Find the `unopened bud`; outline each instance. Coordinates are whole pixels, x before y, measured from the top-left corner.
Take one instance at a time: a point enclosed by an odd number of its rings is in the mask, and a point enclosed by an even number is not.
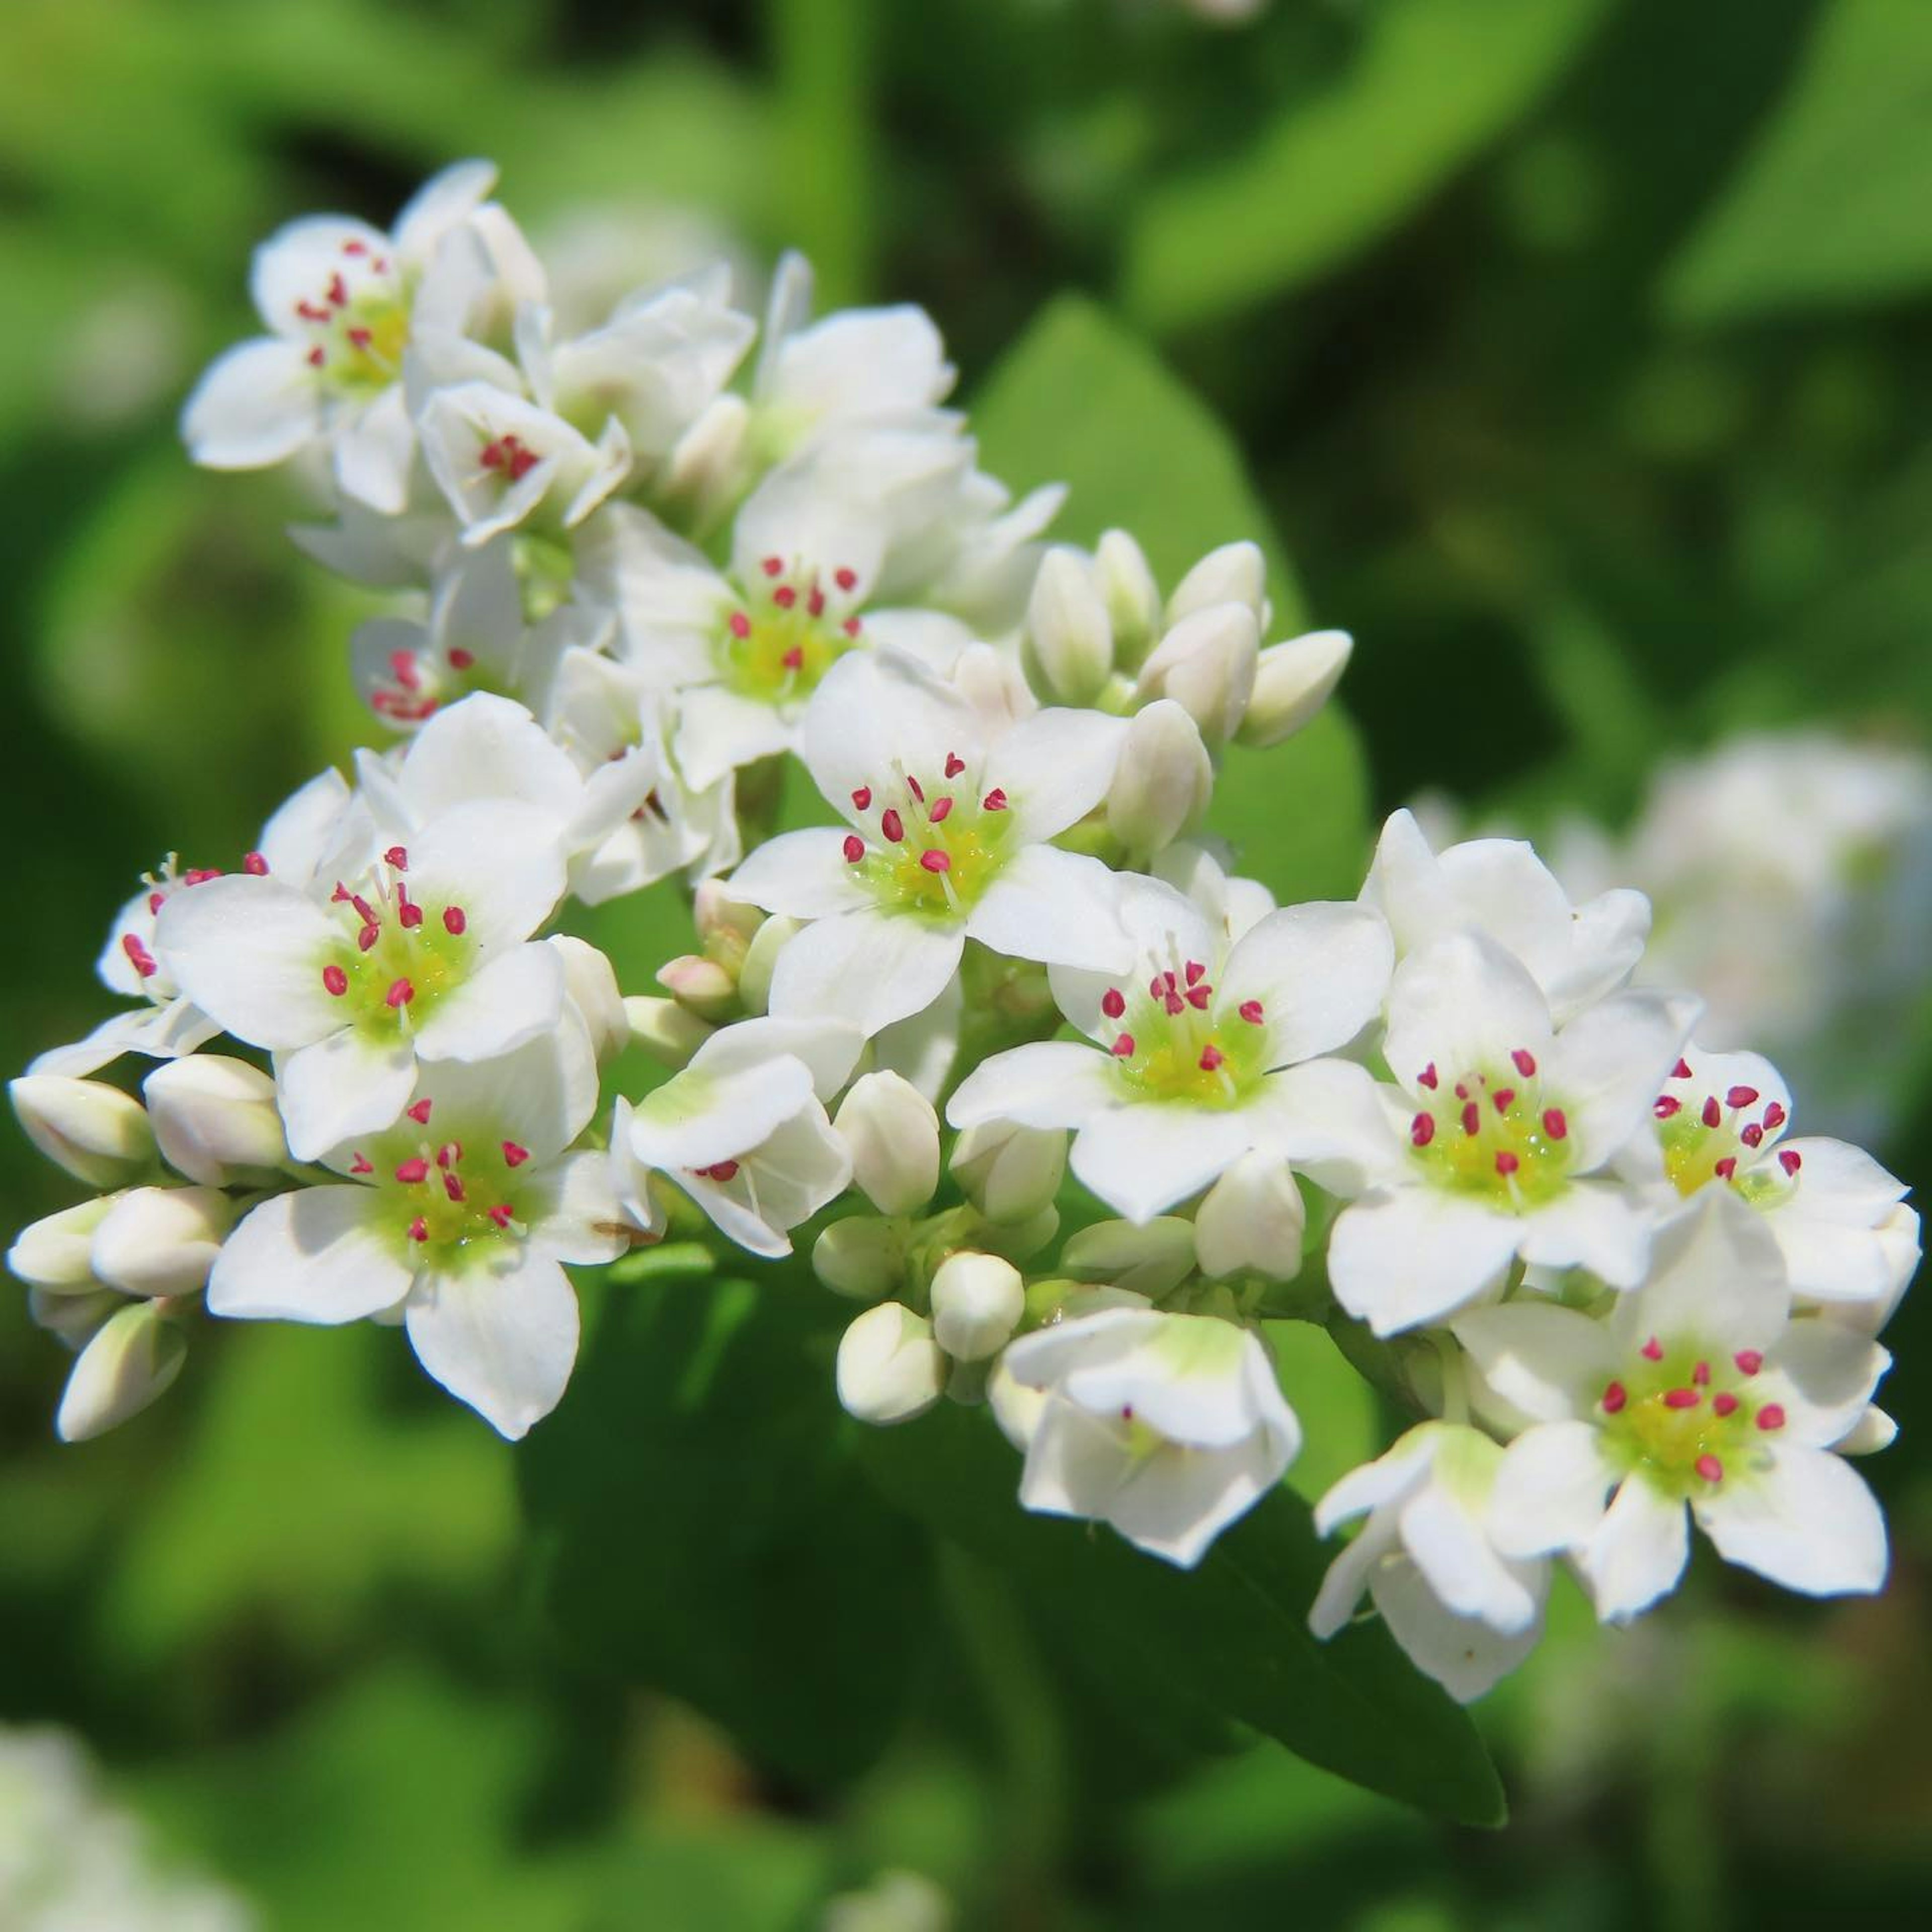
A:
[[[1218,752],[1240,724],[1252,692],[1260,634],[1255,614],[1244,604],[1226,601],[1190,614],[1166,633],[1143,665],[1136,688],[1136,700],[1143,705],[1162,696],[1174,700],[1189,712],[1210,752]]]
[[[92,1246],[93,1271],[100,1281],[127,1294],[148,1297],[168,1297],[198,1292],[204,1285],[236,1215],[233,1206],[218,1190],[203,1186],[177,1188],[148,1186],[132,1189],[119,1196],[96,1231]]]
[[[689,520],[702,526],[709,524],[736,492],[746,469],[751,420],[750,406],[742,396],[722,394],[706,406],[674,446],[667,462],[662,494],[686,509]]]
[[[685,955],[672,958],[657,973],[658,981],[669,990],[678,1004],[699,1018],[714,1022],[727,1019],[739,1011],[738,985],[733,974],[716,961],[700,955]]]
[[[1045,698],[1058,704],[1084,706],[1099,694],[1113,668],[1113,644],[1110,620],[1090,564],[1078,552],[1064,548],[1049,550],[1039,566],[1028,606],[1025,632],[1029,668]]]
[[[1898,1433],[1896,1420],[1874,1405],[1868,1404],[1849,1432],[1830,1446],[1838,1454],[1860,1456],[1878,1453],[1892,1446]]]
[[[610,962],[600,950],[574,936],[557,934],[545,942],[560,954],[564,964],[566,996],[586,1024],[595,1058],[602,1066],[628,1045],[631,1031],[625,1006]]]
[[[1240,542],[1222,546],[1204,556],[1186,574],[1167,602],[1166,622],[1170,628],[1189,616],[1220,603],[1232,602],[1244,605],[1256,617],[1258,627],[1266,621],[1266,563],[1259,548],[1251,542]]]
[[[908,1214],[929,1200],[938,1186],[940,1160],[939,1123],[932,1104],[900,1075],[887,1071],[866,1074],[854,1082],[838,1110],[834,1124],[850,1151],[855,1183],[882,1215]]]
[[[661,1064],[674,1070],[681,1070],[713,1031],[712,1028],[674,1000],[646,996],[626,996],[623,1003],[631,1039]]]
[[[962,1251],[946,1257],[934,1274],[930,1288],[934,1335],[940,1348],[956,1361],[976,1361],[997,1353],[1012,1336],[1025,1310],[1024,1280],[1011,1263],[988,1254]]]
[[[54,1335],[70,1350],[78,1353],[112,1316],[128,1306],[127,1297],[98,1286],[82,1292],[58,1292],[36,1286],[28,1292],[28,1315],[37,1327]]]
[[[1156,1299],[1173,1288],[1193,1270],[1196,1259],[1193,1227],[1184,1218],[1160,1216],[1141,1225],[1118,1220],[1096,1223],[1072,1235],[1063,1248],[1060,1264],[1066,1274],[1086,1282],[1108,1284]]]
[[[834,1222],[820,1232],[812,1246],[812,1265],[819,1281],[835,1292],[858,1300],[878,1300],[900,1286],[905,1278],[904,1228],[891,1222],[863,1216],[854,1216]]]
[[[123,1307],[111,1317],[87,1344],[70,1372],[56,1420],[56,1432],[65,1442],[78,1442],[99,1436],[136,1414],[164,1393],[179,1372],[186,1354],[186,1342],[179,1327],[152,1301]]]
[[[991,735],[996,735],[1032,713],[1039,705],[1018,662],[1005,652],[982,642],[966,646],[954,663],[949,680],[956,691],[979,713]]]
[[[224,1184],[230,1169],[274,1169],[287,1157],[286,1144],[274,1080],[250,1064],[226,1055],[196,1054],[160,1064],[147,1078],[143,1089],[155,1138],[167,1164],[191,1180],[214,1187]]]
[[[17,1277],[37,1287],[57,1292],[82,1292],[94,1286],[92,1254],[94,1235],[118,1197],[110,1194],[87,1200],[35,1222],[21,1230],[6,1258],[8,1268]]]
[[[758,907],[730,897],[718,880],[708,878],[700,882],[694,891],[693,919],[707,954],[722,961],[741,960],[744,951],[765,920],[766,914]]]
[[[1316,632],[1269,647],[1259,654],[1252,693],[1236,736],[1240,743],[1264,748],[1282,742],[1312,721],[1333,693],[1349,661],[1353,641],[1348,632],[1333,629]]]
[[[748,947],[739,976],[738,992],[745,1012],[752,1016],[763,1016],[768,1011],[771,980],[778,955],[785,944],[802,928],[802,922],[782,915],[766,918]]]
[[[836,1390],[842,1407],[860,1420],[882,1424],[906,1421],[922,1413],[940,1398],[947,1374],[946,1359],[932,1337],[932,1324],[898,1302],[888,1301],[864,1311],[847,1328],[839,1344],[836,1367]]]
[[[1106,802],[1108,828],[1129,853],[1143,856],[1156,854],[1200,821],[1211,799],[1215,773],[1198,728],[1187,710],[1172,698],[1160,698],[1148,705],[1130,719]]]
[[[74,1177],[94,1187],[110,1188],[124,1184],[152,1166],[156,1156],[153,1132],[140,1101],[104,1082],[50,1074],[22,1076],[10,1082],[10,1095],[22,1126],[39,1150]]]
[[[970,1201],[989,1220],[1001,1223],[1021,1223],[1052,1206],[1058,1193],[1065,1169],[1068,1137],[1064,1130],[1030,1128],[1004,1122],[990,1122],[966,1129],[957,1137],[950,1169]]]
[[[987,1380],[986,1397],[998,1426],[1013,1446],[1023,1452],[1028,1449],[1049,1397],[1047,1390],[1020,1383],[1012,1376],[1004,1354],[993,1365]]]
[[[1112,626],[1116,662],[1130,670],[1138,665],[1162,627],[1162,607],[1157,584],[1139,544],[1126,532],[1115,528],[1103,532],[1096,548],[1095,578]]]
[[[1276,1156],[1251,1150],[1234,1162],[1208,1191],[1195,1216],[1195,1244],[1200,1268],[1208,1276],[1219,1278],[1249,1270],[1280,1281],[1292,1279],[1300,1270],[1306,1210],[1287,1162]]]

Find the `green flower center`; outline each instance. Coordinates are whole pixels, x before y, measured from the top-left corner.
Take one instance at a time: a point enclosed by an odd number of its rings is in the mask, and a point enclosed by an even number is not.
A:
[[[1143,986],[1108,988],[1101,1002],[1102,1016],[1118,1028],[1110,1043],[1118,1082],[1133,1097],[1221,1110],[1239,1106],[1251,1096],[1268,1070],[1268,1034],[1262,1003],[1250,998],[1230,1010],[1217,996],[1205,962],[1185,958],[1169,967],[1149,958],[1150,976]]]
[[[368,1036],[387,1042],[405,1040],[451,991],[466,981],[476,962],[477,945],[463,907],[454,904],[428,905],[411,898],[406,878],[407,851],[393,846],[356,891],[338,882],[332,902],[344,914],[344,937],[328,948],[320,970],[324,990],[340,1004],[343,1022]]]
[[[1546,1094],[1534,1057],[1527,1048],[1513,1052],[1508,1067],[1466,1070],[1444,1094],[1442,1079],[1433,1061],[1418,1076],[1418,1084],[1432,1102],[1413,1115],[1410,1130],[1412,1156],[1435,1184],[1513,1211],[1540,1204],[1558,1196],[1566,1184],[1574,1158],[1566,1112]]]
[[[1728,1354],[1692,1342],[1678,1342],[1667,1349],[1652,1336],[1628,1372],[1607,1384],[1597,1405],[1596,1418],[1610,1454],[1628,1470],[1642,1475],[1666,1494],[1684,1497],[1703,1494],[1752,1468],[1766,1442],[1786,1427],[1783,1406],[1756,1393],[1756,1380],[1764,1364],[1761,1352],[1748,1349]]]
[[[852,647],[861,632],[856,573],[842,566],[822,582],[817,572],[788,566],[782,557],[771,555],[761,562],[762,580],[756,583],[728,616],[715,647],[720,673],[727,687],[756,701],[776,705],[808,698],[835,661]]]
[[[1777,1149],[1774,1143],[1789,1118],[1784,1106],[1776,1100],[1766,1102],[1756,1088],[1733,1084],[1721,1094],[1699,1091],[1689,1063],[1681,1058],[1653,1110],[1667,1174],[1680,1195],[1688,1197],[1714,1181],[1730,1186],[1749,1204],[1761,1208],[1778,1205],[1791,1196],[1802,1159],[1794,1148]]]
[[[524,1210],[529,1151],[483,1123],[439,1120],[432,1096],[424,1096],[412,1106],[403,1122],[354,1156],[352,1172],[368,1177],[381,1199],[380,1226],[410,1266],[445,1274],[487,1262],[523,1241],[530,1218]]]
[[[922,777],[896,765],[891,779],[858,788],[851,802],[862,814],[877,817],[876,830],[870,838],[852,832],[844,841],[844,856],[884,912],[921,916],[949,924],[964,918],[1010,856],[1015,842],[1009,800],[1002,789],[979,791],[962,758],[948,752],[940,772]]]

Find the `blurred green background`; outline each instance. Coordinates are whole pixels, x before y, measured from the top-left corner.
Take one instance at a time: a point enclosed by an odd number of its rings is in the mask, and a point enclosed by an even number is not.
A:
[[[1745,725],[1820,721],[1922,746],[1932,706],[1932,5],[1907,0],[1278,0],[1250,23],[1214,27],[1173,0],[10,0],[0,14],[0,533],[12,865],[1,1036],[9,1070],[106,1010],[87,971],[114,907],[166,849],[225,864],[290,786],[363,734],[344,671],[346,632],[369,604],[296,556],[275,484],[194,472],[173,437],[174,411],[204,362],[247,331],[247,253],[280,220],[336,208],[383,220],[442,162],[484,152],[533,238],[623,286],[721,239],[754,265],[790,243],[813,256],[825,301],[916,299],[938,317],[972,394],[1042,303],[1078,288],[1150,341],[1236,436],[1317,621],[1358,636],[1345,699],[1365,736],[1378,810],[1432,786],[1530,822],[1568,804],[1615,822],[1636,804],[1653,759]],[[884,1586],[835,1635],[856,1704],[874,1655],[911,1683],[873,1763],[801,1776],[697,1713],[703,1686],[611,1688],[539,1615],[515,1454],[428,1385],[393,1334],[206,1327],[170,1400],[116,1436],[61,1450],[49,1427],[66,1358],[0,1294],[0,1720],[76,1728],[166,1847],[245,1893],[267,1927],[790,1932],[895,1868],[930,1876],[964,1927],[1692,1928],[1922,1924],[1932,1910],[1932,1453],[1922,1418],[1932,1316],[1907,1302],[1887,1400],[1904,1432],[1870,1474],[1893,1514],[1896,1574],[1880,1601],[1820,1608],[1700,1565],[1682,1600],[1628,1634],[1602,1633],[1560,1592],[1550,1640],[1482,1713],[1515,1805],[1500,1835],[1435,1826],[1262,1746],[1149,1736],[1141,1685],[1052,1683],[1064,1666],[969,1567],[945,1575],[943,1623]],[[74,1190],[10,1131],[0,1148],[7,1227],[65,1204]],[[1932,1084],[1921,1077],[1881,1157],[1910,1180],[1932,1178]],[[756,1520],[757,1469],[715,1501]]]

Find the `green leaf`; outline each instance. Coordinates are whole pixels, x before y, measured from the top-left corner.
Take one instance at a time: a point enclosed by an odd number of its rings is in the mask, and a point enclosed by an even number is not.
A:
[[[1661,288],[1661,306],[1675,320],[1702,324],[1733,322],[1773,312],[1855,305],[1918,291],[1932,282],[1932,147],[1925,134],[1932,108],[1932,12],[1918,0],[1840,0],[1821,10],[1808,58],[1760,142],[1668,268]]]
[[[927,1551],[908,1524],[880,1509],[850,1451],[856,1428],[837,1408],[830,1368],[843,1310],[814,1286],[773,1268],[757,1282],[668,1272],[589,1292],[602,1305],[566,1404],[531,1437],[520,1462],[528,1512],[544,1543],[548,1604],[577,1658],[598,1672],[659,1688],[696,1705],[753,1754],[810,1784],[842,1782],[872,1762],[896,1722],[927,1608]]]
[[[1019,490],[1063,480],[1071,492],[1055,530],[1070,542],[1092,543],[1108,526],[1128,529],[1142,544],[1159,579],[1169,587],[1207,550],[1233,540],[1254,540],[1267,554],[1276,633],[1289,634],[1305,622],[1304,601],[1232,437],[1210,410],[1141,340],[1083,297],[1064,294],[1047,307],[998,366],[975,400],[973,421],[986,466]],[[1358,733],[1340,709],[1331,704],[1316,723],[1286,745],[1262,754],[1232,748],[1219,782],[1212,828],[1234,842],[1238,862],[1284,899],[1354,894],[1366,850],[1367,775]]]
[[[1558,80],[1608,8],[1608,0],[1388,0],[1367,12],[1364,39],[1348,71],[1314,98],[1294,101],[1249,151],[1155,188],[1127,226],[1124,287],[1130,310],[1162,332],[1212,318],[1312,280],[1391,231],[1483,148],[1510,126]]]
[[[1358,1625],[1324,1645],[1309,1632],[1306,1614],[1331,1555],[1315,1538],[1306,1504],[1280,1488],[1219,1540],[1197,1570],[1185,1573],[1134,1550],[1106,1529],[1024,1513],[1016,1502],[1016,1460],[983,1415],[947,1407],[904,1430],[874,1436],[866,1446],[866,1466],[884,1494],[939,1534],[1000,1570],[1049,1636],[1078,1640],[1096,1660],[1104,1658],[1122,1699],[1151,1682],[1270,1736],[1310,1761],[1371,1790],[1465,1824],[1496,1826],[1506,1813],[1502,1786],[1469,1718],[1410,1665],[1379,1626]]]

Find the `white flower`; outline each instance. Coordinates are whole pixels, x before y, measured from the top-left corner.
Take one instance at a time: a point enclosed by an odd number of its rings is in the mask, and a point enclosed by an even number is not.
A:
[[[1643,1124],[1658,1084],[1673,1063],[1688,1028],[1675,1004],[1656,995],[1624,992],[1587,1008],[1558,1031],[1544,995],[1522,966],[1490,939],[1465,933],[1412,956],[1396,969],[1389,996],[1384,1054],[1399,1085],[1377,1085],[1361,1069],[1330,1061],[1286,1077],[1284,1101],[1299,1126],[1286,1150],[1318,1182],[1355,1200],[1338,1217],[1329,1239],[1329,1278],[1341,1306],[1382,1336],[1435,1321],[1500,1283],[1517,1257],[1533,1268],[1585,1268],[1614,1287],[1634,1287],[1645,1268],[1654,1215],[1642,1193],[1600,1172]]]
[[[1708,1186],[1725,1187],[1762,1214],[1784,1256],[1789,1285],[1795,1295],[1826,1303],[1870,1303],[1895,1296],[1901,1275],[1898,1213],[1906,1187],[1862,1150],[1839,1140],[1817,1137],[1788,1138],[1792,1096],[1775,1068],[1757,1054],[1712,1054],[1693,1044],[1677,1062],[1654,1108],[1665,1173],[1678,1196],[1690,1198]],[[1904,1271],[1908,1276],[1916,1261],[1916,1216]]]
[[[956,1361],[979,1361],[994,1355],[1004,1346],[1021,1322],[1024,1312],[1024,1281],[1017,1269],[1000,1256],[962,1250],[949,1255],[934,1273],[930,1290],[934,1336],[942,1349]]]
[[[39,1152],[76,1178],[99,1189],[124,1185],[155,1163],[157,1142],[142,1102],[106,1083],[53,1074],[28,1074],[9,1082],[9,1096],[21,1126]]]
[[[1310,904],[1270,914],[1232,946],[1191,901],[1160,882],[1128,876],[1120,881],[1118,910],[1136,947],[1136,963],[1124,981],[1055,968],[1050,977],[1062,1013],[1095,1045],[1049,1042],[1022,1046],[988,1059],[965,1078],[947,1108],[956,1127],[1000,1119],[1030,1126],[1077,1129],[1070,1161],[1076,1178],[1118,1212],[1142,1222],[1206,1187],[1250,1149],[1285,1150],[1283,1136],[1295,1123],[1280,1107],[1285,1069],[1346,1045],[1378,1010],[1390,974],[1390,938],[1378,914],[1355,904]]]
[[[1220,1318],[1117,1306],[1056,1323],[1013,1341],[1000,1360],[1005,1374],[1020,1388],[1045,1392],[1028,1441],[1019,1499],[1030,1510],[1103,1520],[1137,1546],[1184,1568],[1194,1566],[1218,1534],[1268,1493],[1298,1451],[1301,1434],[1258,1336]]]
[[[159,1066],[146,1078],[142,1088],[157,1144],[166,1163],[187,1178],[211,1187],[226,1185],[238,1169],[245,1177],[278,1169],[288,1156],[274,1082],[255,1066],[230,1056],[196,1053]]]
[[[931,1102],[904,1078],[891,1071],[874,1071],[856,1080],[839,1107],[834,1124],[852,1156],[854,1182],[882,1215],[908,1215],[929,1202],[938,1184],[940,1141],[938,1118]]]
[[[587,1038],[575,1024],[563,1024],[518,1052],[483,1061],[428,1066],[406,1112],[386,1131],[330,1149],[326,1162],[345,1180],[279,1195],[255,1208],[228,1238],[208,1286],[208,1307],[218,1316],[333,1324],[399,1312],[424,1370],[507,1437],[518,1438],[556,1406],[574,1363],[579,1331],[576,1298],[560,1264],[607,1262],[623,1251],[628,1240],[603,1153],[569,1150],[596,1108],[597,1082]]]
[[[1859,1424],[1890,1359],[1881,1347],[1849,1328],[1818,1316],[1791,1318],[1781,1258],[1766,1222],[1718,1190],[1690,1206],[1658,1238],[1653,1270],[1637,1292],[1619,1298],[1604,1322],[1553,1304],[1514,1304],[1470,1312],[1453,1325],[1496,1397],[1533,1424],[1508,1446],[1493,1493],[1494,1532],[1498,1546],[1519,1556],[1568,1550],[1575,1558],[1604,1620],[1634,1617],[1676,1585],[1688,1557],[1687,1507],[1724,1556],[1795,1590],[1816,1595],[1876,1590],[1887,1568],[1884,1520],[1868,1489],[1834,1449]]]
[[[1430,1422],[1410,1430],[1386,1454],[1339,1480],[1317,1505],[1315,1526],[1324,1537],[1353,1516],[1368,1516],[1358,1535],[1332,1563],[1310,1613],[1310,1628],[1324,1640],[1343,1627],[1366,1588],[1395,1639],[1420,1669],[1464,1703],[1480,1696],[1526,1658],[1539,1637],[1550,1568],[1546,1559],[1500,1554],[1490,1533],[1490,1498],[1504,1452],[1491,1438],[1468,1426]]]
[[[329,439],[337,484],[344,495],[387,514],[403,511],[415,441],[400,380],[404,353],[414,335],[426,329],[459,332],[469,326],[500,278],[500,255],[492,242],[511,232],[500,210],[487,224],[476,219],[496,177],[489,163],[462,162],[432,178],[403,211],[389,235],[347,217],[308,217],[283,227],[256,252],[250,290],[262,320],[273,333],[233,347],[208,370],[183,411],[182,432],[196,461],[217,469],[256,469],[280,463],[320,436]]]
[[[385,1129],[399,1117],[418,1079],[418,1062],[486,1060],[556,1028],[564,1005],[564,968],[553,950],[530,940],[561,896],[565,877],[552,826],[506,802],[455,806],[343,878],[305,890],[268,874],[224,876],[170,898],[157,925],[156,953],[194,1004],[237,1038],[275,1052],[280,1102],[292,1153],[308,1160],[352,1135]]]
[[[1405,810],[1394,813],[1384,825],[1361,898],[1384,914],[1403,958],[1459,931],[1483,934],[1514,956],[1541,989],[1558,1024],[1625,983],[1642,955],[1650,922],[1650,905],[1641,892],[1618,888],[1574,907],[1556,878],[1526,842],[1498,838],[1469,840],[1436,854],[1412,813]]]
[[[1048,842],[1099,803],[1112,779],[1120,722],[1091,712],[1046,710],[995,736],[958,694],[896,652],[871,652],[844,658],[828,675],[806,712],[801,754],[821,794],[852,826],[785,833],[752,853],[730,881],[734,896],[810,922],[780,953],[770,989],[773,1013],[835,1014],[856,1022],[870,1035],[932,1004],[952,983],[968,938],[1008,956],[1107,970],[1125,968],[1128,946],[1113,913],[1112,877],[1096,860],[1060,850]]]
[[[156,951],[155,931],[160,911],[172,894],[222,877],[216,868],[179,869],[172,858],[122,908],[97,964],[98,974],[110,990],[143,1000],[142,1006],[111,1016],[80,1041],[44,1051],[30,1064],[29,1074],[86,1075],[130,1052],[164,1060],[191,1053],[221,1030],[186,998]],[[273,815],[242,864],[244,873],[273,876],[296,886],[306,886],[337,842],[349,804],[349,788],[340,774],[331,769],[302,787]]]
[[[649,1175],[661,1173],[691,1198],[728,1238],[752,1253],[772,1258],[791,1252],[789,1231],[837,1196],[851,1180],[851,1156],[826,1114],[825,1105],[846,1082],[863,1042],[856,1027],[835,1020],[750,1019],[720,1030],[702,1044],[684,1070],[633,1105],[619,1100],[610,1142],[619,1193],[638,1226],[655,1231],[662,1220],[648,1193]]]
[[[841,1339],[836,1364],[836,1385],[841,1406],[858,1420],[886,1426],[911,1420],[931,1407],[943,1392],[947,1368],[945,1356],[933,1338],[932,1323],[898,1303],[888,1300],[863,1312],[848,1326]]]

